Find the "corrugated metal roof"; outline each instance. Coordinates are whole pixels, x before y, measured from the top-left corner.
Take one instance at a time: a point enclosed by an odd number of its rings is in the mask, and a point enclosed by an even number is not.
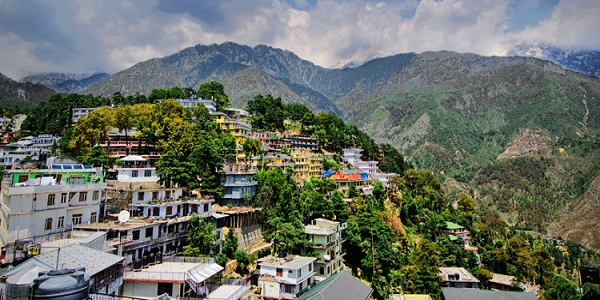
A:
[[[215,263],[212,263],[203,268],[196,271],[192,272],[192,274],[189,278],[195,282],[197,283],[201,283],[213,276],[224,269],[223,267]]]
[[[91,276],[117,263],[122,262],[125,258],[123,257],[79,245],[68,245],[70,246],[63,247],[54,251],[41,253],[39,256],[35,257],[48,265],[56,267],[57,261],[57,255],[59,259],[58,264],[58,269],[68,269],[81,267],[85,267],[87,273]]]
[[[320,282],[298,298],[300,300],[324,299],[331,300],[362,300],[369,299],[369,298],[374,290],[356,278],[346,271],[342,271],[342,272],[332,275],[328,278]]]
[[[442,292],[445,300],[514,300],[536,300],[537,298],[535,293],[529,292],[500,291],[488,290],[482,290],[470,288],[445,288]]]

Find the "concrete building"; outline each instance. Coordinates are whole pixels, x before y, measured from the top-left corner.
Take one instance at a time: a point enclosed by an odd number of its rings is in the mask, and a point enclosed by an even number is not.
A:
[[[295,299],[301,293],[309,289],[314,283],[314,261],[317,259],[313,257],[293,256],[282,258],[268,256],[262,259],[259,259],[258,264],[260,271],[260,275],[258,284],[261,290],[260,296],[264,299]]]
[[[123,297],[130,297],[138,299],[156,299],[157,296],[165,294],[176,299],[187,297],[207,298],[211,290],[206,281],[223,270],[224,268],[215,263],[213,259],[205,258],[191,258],[177,257],[170,261],[162,261],[159,263],[153,263],[142,268],[138,268],[134,267],[127,270],[123,277]]]
[[[312,221],[312,224],[305,226],[306,240],[310,242],[314,245],[309,249],[305,249],[303,254],[307,254],[313,252],[317,254],[317,259],[314,264],[315,266],[315,273],[314,280],[318,282],[325,279],[333,274],[343,271],[344,267],[343,258],[345,254],[343,247],[342,231],[346,229],[346,223],[342,223],[328,220],[323,218],[319,218]]]
[[[449,287],[458,288],[471,288],[478,289],[480,281],[478,279],[465,269],[461,267],[440,267],[440,272],[438,276],[442,285]]]
[[[246,198],[255,196],[258,182],[254,180],[254,176],[256,173],[256,168],[250,164],[240,164],[232,162],[228,162],[224,164],[224,169],[225,177],[223,185],[223,196],[221,202],[224,204],[231,204],[237,206],[244,204]]]
[[[72,111],[72,118],[71,118],[73,123],[77,123],[80,118],[84,116],[86,116],[93,111],[101,107],[94,107],[92,108],[73,108]]]
[[[9,170],[5,176],[2,183],[0,213],[0,245],[2,249],[2,258],[6,263],[24,254],[22,246],[26,244],[34,244],[62,238],[68,235],[74,225],[98,222],[102,216],[101,206],[106,202],[106,186],[101,172],[90,166],[64,164],[66,165],[50,165],[49,169],[33,170]],[[15,244],[19,248],[15,252]]]

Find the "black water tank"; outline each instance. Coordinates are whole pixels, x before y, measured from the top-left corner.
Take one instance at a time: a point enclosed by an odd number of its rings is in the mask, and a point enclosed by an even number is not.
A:
[[[89,283],[90,279],[84,268],[76,268],[78,269],[55,270],[47,272],[41,272],[39,277],[35,279],[32,284],[32,299],[53,299],[76,300],[87,299],[89,295]]]

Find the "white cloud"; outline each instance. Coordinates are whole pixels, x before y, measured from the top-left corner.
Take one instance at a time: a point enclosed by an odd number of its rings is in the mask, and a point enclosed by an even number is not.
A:
[[[563,1],[555,7],[549,18],[518,31],[511,28],[510,21],[514,9],[536,7],[544,4],[538,0],[483,0],[479,1],[445,0],[441,1],[427,0],[380,1],[360,0],[331,0],[309,1],[260,0],[204,1],[187,0],[167,1],[160,0],[146,1],[83,1],[79,0],[46,2],[42,3],[29,0],[0,0],[0,17],[6,21],[0,20],[0,72],[16,79],[27,73],[46,71],[88,72],[102,70],[114,73],[146,59],[165,56],[197,44],[221,43],[227,41],[250,45],[264,44],[292,51],[303,58],[323,66],[331,66],[350,60],[359,61],[377,54],[449,50],[487,55],[502,55],[513,43],[533,41],[585,48],[600,49],[600,43],[596,31],[600,26],[600,1]]]

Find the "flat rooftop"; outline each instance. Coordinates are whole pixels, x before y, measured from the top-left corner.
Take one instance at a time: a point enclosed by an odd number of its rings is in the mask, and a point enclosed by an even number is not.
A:
[[[267,256],[258,262],[258,265],[270,266],[279,267],[283,267],[291,269],[297,269],[310,263],[316,260],[316,257],[293,256],[289,256],[284,258],[280,258],[272,256]]]

